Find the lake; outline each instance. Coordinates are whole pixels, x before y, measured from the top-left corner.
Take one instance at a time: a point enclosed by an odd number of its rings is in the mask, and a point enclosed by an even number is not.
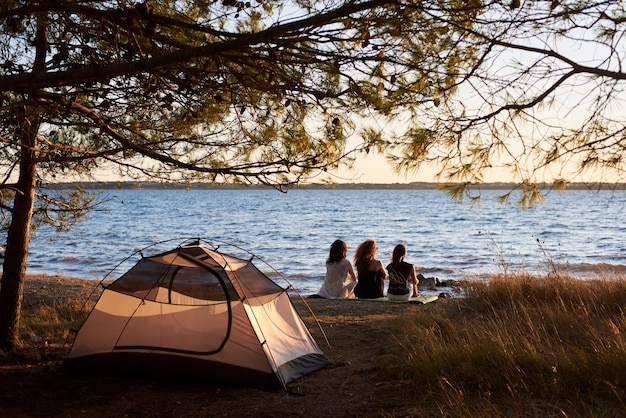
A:
[[[504,192],[491,190],[481,192],[482,204],[457,203],[438,190],[352,190],[338,189],[277,191],[276,190],[108,190],[102,195],[108,199],[104,211],[94,212],[74,229],[60,233],[44,227],[33,233],[27,272],[64,275],[99,280],[131,254],[143,248],[145,252],[171,249],[192,238],[223,241],[241,247],[264,260],[305,295],[316,292],[322,284],[329,246],[336,238],[347,241],[350,260],[355,247],[366,238],[376,239],[379,247],[378,258],[387,264],[396,243],[406,243],[408,250],[407,261],[421,267],[422,275],[444,279],[460,279],[510,270],[546,273],[554,269],[582,277],[626,271],[626,248],[624,219],[626,200],[625,192],[576,190],[550,194],[543,205],[527,210],[495,202],[495,197]],[[284,286],[282,279],[263,263],[255,263]],[[146,248],[154,243],[161,243],[153,250]]]

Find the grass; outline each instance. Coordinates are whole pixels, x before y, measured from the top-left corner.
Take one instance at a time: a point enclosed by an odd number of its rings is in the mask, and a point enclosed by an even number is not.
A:
[[[414,309],[410,314],[390,321],[397,343],[387,356],[380,359],[380,365],[392,379],[410,383],[414,391],[410,396],[424,404],[434,404],[442,414],[453,416],[616,416],[626,409],[626,336],[625,306],[626,302],[626,281],[604,279],[582,280],[561,276],[543,278],[509,274],[495,277],[487,281],[469,281],[466,285],[466,297],[449,302],[445,310]]]
[[[66,338],[68,331],[80,324],[86,318],[90,311],[91,306],[86,305],[84,301],[70,300],[56,303],[52,305],[41,305],[27,310],[23,310],[20,322],[20,326],[21,334],[36,337],[37,339],[54,340]]]
[[[101,288],[96,281],[41,275],[43,276],[29,276],[25,283],[24,294],[20,319],[20,335],[23,344],[27,346],[32,344],[52,347],[64,344],[72,337],[71,332],[79,327],[89,314],[101,292]]]

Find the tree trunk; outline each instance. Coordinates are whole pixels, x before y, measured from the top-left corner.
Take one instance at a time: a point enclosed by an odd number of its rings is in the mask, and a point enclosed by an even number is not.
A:
[[[40,117],[34,112],[29,114],[25,103],[17,112],[20,125],[16,137],[21,145],[19,175],[11,219],[8,230],[2,276],[0,283],[0,348],[12,349],[19,345],[19,325],[30,238],[30,231],[33,214],[37,176],[37,137],[40,126]],[[37,30],[35,40],[36,50],[33,70],[45,71],[48,42],[48,30],[49,18],[45,15],[39,15],[37,19]]]
[[[14,202],[11,220],[8,231],[2,277],[0,284],[0,348],[7,349],[12,349],[19,345],[19,323],[30,236],[30,230],[34,204],[37,164],[35,146],[36,148],[36,137],[39,126],[38,122],[33,124],[23,115],[23,122],[20,133],[22,140],[20,170]]]

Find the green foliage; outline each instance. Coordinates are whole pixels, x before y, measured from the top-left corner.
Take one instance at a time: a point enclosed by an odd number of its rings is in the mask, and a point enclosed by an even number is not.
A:
[[[551,167],[556,167],[556,180],[563,178],[562,163],[575,175],[586,171],[623,170],[622,120],[612,110],[618,105],[624,74],[614,63],[623,61],[623,50],[614,47],[624,32],[624,12],[615,2],[527,2],[524,7],[474,1],[385,2],[229,1],[224,2],[151,0],[139,4],[76,1],[56,2],[5,2],[0,8],[0,50],[4,59],[0,71],[0,113],[6,123],[0,131],[7,179],[16,168],[20,138],[12,136],[21,122],[17,110],[26,108],[28,118],[40,124],[40,177],[47,182],[63,172],[85,174],[117,164],[121,174],[145,179],[247,181],[281,186],[303,181],[341,163],[354,152],[371,150],[369,138],[346,122],[357,115],[397,126],[399,133],[382,130],[377,152],[384,152],[400,173],[411,173],[426,163],[435,164],[445,182],[476,183],[498,165],[523,185],[533,184]],[[545,113],[562,108],[578,113],[580,101],[560,99],[587,78],[595,78],[600,89],[590,90],[588,116],[576,119],[573,124],[544,122]],[[603,55],[587,65],[577,65],[578,57],[568,50],[569,39],[578,39],[581,45]],[[532,205],[541,201],[536,192],[525,194],[520,205]],[[356,132],[362,141],[348,150],[346,139]],[[330,130],[323,128],[336,119],[344,122]],[[273,126],[277,134],[265,137],[266,126]],[[298,145],[306,136],[309,150]],[[301,151],[292,153],[291,139]]]
[[[22,105],[40,120],[40,177],[46,181],[59,174],[86,173],[118,163],[124,174],[173,180],[197,179],[200,172],[211,179],[258,182],[280,186],[297,182],[342,163],[354,150],[346,149],[346,140],[355,128],[348,121],[353,114],[392,116],[452,91],[460,68],[473,61],[474,53],[457,41],[461,35],[447,19],[462,27],[469,27],[480,7],[436,1],[429,5],[382,3],[248,2],[178,2],[153,0],[134,4],[33,2],[29,9],[10,2],[0,8],[0,25],[16,27],[0,39],[0,47],[6,58],[0,73],[0,90],[7,92],[0,110],[5,119],[14,120],[14,110]],[[9,125],[2,134],[16,151],[21,138],[11,138]],[[10,175],[20,154],[14,151],[5,168]],[[275,133],[266,137],[266,126],[272,126]]]
[[[40,189],[36,195],[36,207],[33,214],[32,225],[33,231],[44,224],[49,225],[59,231],[70,228],[78,222],[92,210],[96,210],[104,201],[98,201],[98,194],[92,191],[85,190],[77,186],[72,190],[60,190],[56,191]],[[15,193],[11,188],[0,189],[0,212],[2,216],[0,219],[0,231],[6,232],[12,219],[11,214],[11,202],[14,198]]]

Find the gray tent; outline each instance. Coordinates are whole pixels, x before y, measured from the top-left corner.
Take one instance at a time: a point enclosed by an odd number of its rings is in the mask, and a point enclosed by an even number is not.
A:
[[[174,375],[197,378],[208,381],[250,384],[257,386],[283,386],[297,378],[331,364],[316,343],[296,311],[286,291],[261,272],[251,261],[232,256],[194,244],[142,259],[121,277],[106,287],[93,310],[79,330],[64,367],[69,370],[105,373],[122,372],[138,375],[165,376]]]

